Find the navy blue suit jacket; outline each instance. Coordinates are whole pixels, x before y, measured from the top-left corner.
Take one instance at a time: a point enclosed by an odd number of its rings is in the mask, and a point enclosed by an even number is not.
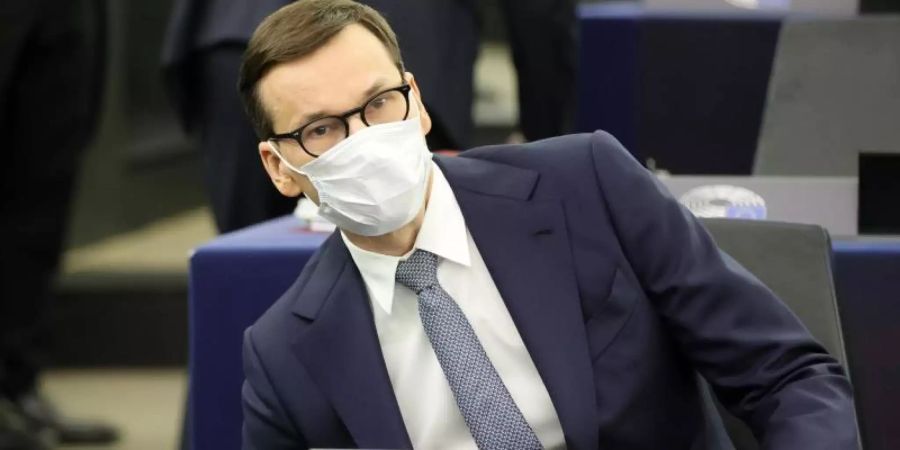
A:
[[[857,442],[851,388],[842,368],[809,334],[794,315],[767,288],[718,249],[705,230],[607,133],[574,135],[517,146],[486,147],[437,161],[454,191],[470,231],[553,400],[569,449],[670,449],[707,448],[704,416],[695,376],[698,371],[710,382],[723,404],[747,422],[768,449],[851,449]],[[245,334],[244,449],[323,447],[409,448],[410,442],[385,368],[363,280],[337,233],[325,242],[292,286]]]

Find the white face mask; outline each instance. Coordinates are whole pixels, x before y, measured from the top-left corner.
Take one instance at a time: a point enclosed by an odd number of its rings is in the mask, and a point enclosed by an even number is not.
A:
[[[411,222],[423,205],[429,173],[431,157],[422,132],[418,115],[403,121],[371,126],[359,130],[317,158],[299,168],[293,166],[270,144],[277,156],[292,170],[308,177],[319,193],[319,215],[346,231],[365,236],[378,236],[394,231]],[[415,105],[411,103],[411,109],[415,109]]]

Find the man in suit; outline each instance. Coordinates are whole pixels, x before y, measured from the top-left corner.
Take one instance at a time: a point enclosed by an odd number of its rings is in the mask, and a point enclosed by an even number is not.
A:
[[[162,60],[167,84],[185,129],[197,134],[205,162],[205,180],[216,227],[221,232],[233,231],[290,212],[296,203],[279,195],[271,186],[264,172],[256,162],[255,155],[240,150],[255,143],[252,130],[247,123],[240,101],[234,90],[241,56],[253,31],[262,19],[290,1],[286,0],[178,0],[174,5],[163,48]]]
[[[432,123],[413,74],[405,71],[393,32],[379,14],[350,0],[309,0],[284,7],[264,21],[252,38],[242,65],[239,90],[259,136],[258,153],[275,186],[286,196],[308,195],[339,228],[322,246],[290,288],[245,334],[244,449],[333,448],[714,448],[697,385],[697,372],[708,380],[723,404],[749,424],[766,449],[851,449],[857,442],[852,393],[844,372],[772,292],[718,249],[704,229],[608,134],[565,136],[524,145],[477,148],[454,158],[432,158],[423,141]]]
[[[0,2],[0,134],[4,139],[4,161],[0,168],[0,449],[26,450],[44,448],[47,441],[88,444],[107,443],[116,440],[116,430],[105,424],[69,420],[57,414],[51,402],[41,395],[39,379],[42,367],[39,342],[44,335],[43,325],[53,296],[52,285],[63,247],[73,188],[81,156],[93,133],[99,108],[103,67],[104,27],[102,2],[91,0],[12,0]]]

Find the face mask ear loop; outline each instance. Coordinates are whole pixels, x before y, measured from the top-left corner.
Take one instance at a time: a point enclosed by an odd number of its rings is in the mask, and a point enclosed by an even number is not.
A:
[[[407,116],[407,120],[416,119],[420,119],[419,103],[418,99],[414,93],[414,92],[411,88],[408,94],[409,98],[408,99],[409,103],[410,111]]]
[[[273,139],[269,139],[267,142],[271,150],[279,157],[280,161],[292,170],[297,173],[303,175],[303,173],[296,167],[292,164],[282,155]]]

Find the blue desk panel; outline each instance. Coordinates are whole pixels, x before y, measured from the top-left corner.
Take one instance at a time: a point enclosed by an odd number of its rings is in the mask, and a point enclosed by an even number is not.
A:
[[[243,377],[241,362],[242,334],[294,281],[310,257],[327,236],[302,230],[294,217],[284,217],[221,237],[199,248],[191,259],[190,292],[190,334],[191,338],[189,427],[193,450],[228,450],[240,448],[241,428],[241,388]],[[859,239],[834,242],[836,279],[852,375],[857,393],[864,437],[869,450],[887,450],[896,448],[893,444],[900,441],[900,428],[894,423],[900,415],[900,324],[900,240]]]
[[[314,252],[328,235],[320,233],[309,233],[300,228],[297,218],[288,216],[225,235],[197,249],[190,261],[190,390],[188,426],[192,449],[223,450],[240,448],[242,418],[240,393],[243,377],[241,350],[243,333],[293,282]]]
[[[835,279],[852,380],[855,387],[857,405],[865,450],[890,450],[900,448],[900,363],[900,239],[870,239],[835,241],[833,245]]]
[[[601,129],[612,132],[642,163],[653,157],[659,167],[676,174],[750,174],[763,114],[768,83],[782,19],[780,15],[671,12],[648,12],[633,4],[583,4],[579,9],[580,36],[576,130],[585,132]]]

